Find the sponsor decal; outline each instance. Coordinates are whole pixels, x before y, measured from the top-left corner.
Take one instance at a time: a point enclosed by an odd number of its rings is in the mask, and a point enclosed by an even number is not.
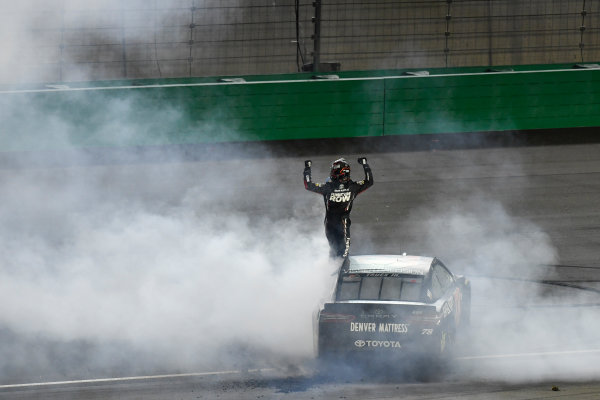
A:
[[[442,317],[444,318],[448,316],[451,312],[451,310],[449,306],[448,307],[448,302],[445,302],[442,308]]]
[[[365,276],[370,277],[401,277],[405,275],[423,275],[423,271],[419,270],[420,269],[406,268],[402,268],[396,273],[368,273],[364,274]],[[414,281],[417,282],[421,282],[419,281]]]
[[[377,340],[356,340],[354,343],[355,347],[361,348],[365,347],[376,348],[401,348],[401,345],[399,341]]]
[[[382,310],[375,310],[374,312],[370,314],[366,314],[364,313],[360,315],[361,318],[372,319],[385,319],[396,318],[398,314],[392,314],[386,313]]]
[[[335,192],[330,194],[329,201],[336,202],[349,202],[351,199],[351,192],[345,192],[339,193]]]
[[[372,323],[350,322],[350,331],[355,332],[376,332],[376,325],[377,324],[373,323]]]
[[[378,332],[385,333],[407,333],[408,331],[408,324],[400,323],[379,323],[378,330]]]
[[[351,332],[368,332],[391,333],[408,333],[408,324],[402,323],[378,323],[380,324],[372,323],[350,322],[349,328]]]
[[[452,311],[454,307],[454,298],[452,297],[450,297],[448,301],[445,303],[444,304],[442,309],[443,317],[444,318],[448,316]]]

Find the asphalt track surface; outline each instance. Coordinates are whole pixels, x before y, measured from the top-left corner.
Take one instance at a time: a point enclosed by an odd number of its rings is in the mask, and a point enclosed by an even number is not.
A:
[[[342,155],[352,162],[354,180],[361,176],[356,157],[366,156],[373,170],[376,185],[357,198],[352,215],[352,253],[388,253],[435,254],[456,270],[471,277],[473,288],[472,330],[448,372],[424,381],[393,373],[371,376],[348,374],[326,380],[313,370],[309,361],[286,370],[278,368],[194,371],[134,376],[124,373],[79,379],[36,380],[34,376],[0,384],[0,398],[15,399],[253,399],[318,399],[343,398],[378,399],[396,398],[411,399],[600,399],[600,342],[598,338],[600,305],[600,145],[591,140],[572,140],[581,132],[560,132],[571,139],[561,141],[558,134],[537,134],[534,140],[516,135],[511,143],[492,138],[451,136],[417,138],[410,142],[399,140],[338,140],[228,148],[218,157],[213,150],[190,149],[182,159],[156,158],[156,154],[101,157],[68,165],[50,161],[57,174],[69,171],[127,170],[132,182],[150,164],[159,164],[166,178],[171,167],[188,171],[190,176],[177,185],[190,184],[202,174],[238,169],[261,170],[265,164],[276,165],[274,176],[250,178],[243,189],[252,200],[239,205],[249,213],[267,212],[283,216],[290,212],[289,204],[321,201],[303,189],[301,178],[304,158],[312,158],[314,178],[325,178],[330,161]],[[274,184],[289,202],[270,200],[269,190]],[[12,173],[21,168],[9,159],[2,173]],[[165,182],[165,191],[182,189]],[[114,190],[135,190],[125,185]],[[555,251],[555,257],[547,258],[545,253]]]

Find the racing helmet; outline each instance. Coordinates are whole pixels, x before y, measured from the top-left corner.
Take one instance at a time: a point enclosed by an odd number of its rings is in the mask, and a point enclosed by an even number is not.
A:
[[[337,181],[345,183],[350,179],[350,166],[344,158],[341,158],[336,160],[332,163],[330,177],[332,181]]]

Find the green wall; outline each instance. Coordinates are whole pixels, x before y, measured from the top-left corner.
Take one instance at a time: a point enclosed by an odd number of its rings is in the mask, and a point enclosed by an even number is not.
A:
[[[406,134],[520,130],[555,128],[600,126],[600,70],[574,70],[452,75],[413,79],[386,79],[386,90],[384,135]]]
[[[117,81],[71,84],[67,87],[6,88],[0,91],[0,144],[2,151],[31,151],[92,146],[137,146],[236,141],[276,140],[518,130],[600,126],[600,68],[576,68],[562,65],[522,67],[506,72],[486,72],[476,69],[430,71],[427,76],[406,75],[406,71],[371,71],[338,73],[339,79],[312,79],[310,74],[261,77],[245,77],[245,83],[220,83],[208,78],[150,81]]]

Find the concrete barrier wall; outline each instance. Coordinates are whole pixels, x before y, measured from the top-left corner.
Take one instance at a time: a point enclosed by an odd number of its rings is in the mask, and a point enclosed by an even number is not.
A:
[[[434,70],[422,76],[406,71],[380,71],[340,74],[338,79],[312,79],[310,74],[261,77],[247,77],[247,82],[218,82],[212,80],[112,81],[89,86],[81,84],[68,87],[33,88],[0,92],[1,117],[0,144],[3,151],[35,151],[70,147],[107,146],[159,146],[172,144],[278,140],[491,131],[600,126],[600,68],[574,69],[571,65],[524,68],[502,72],[485,72],[485,68],[458,70],[443,74]]]
[[[385,119],[384,135],[405,134],[498,131],[600,126],[600,70],[565,70],[561,71],[536,71],[460,74],[419,78],[391,78],[385,80]]]

